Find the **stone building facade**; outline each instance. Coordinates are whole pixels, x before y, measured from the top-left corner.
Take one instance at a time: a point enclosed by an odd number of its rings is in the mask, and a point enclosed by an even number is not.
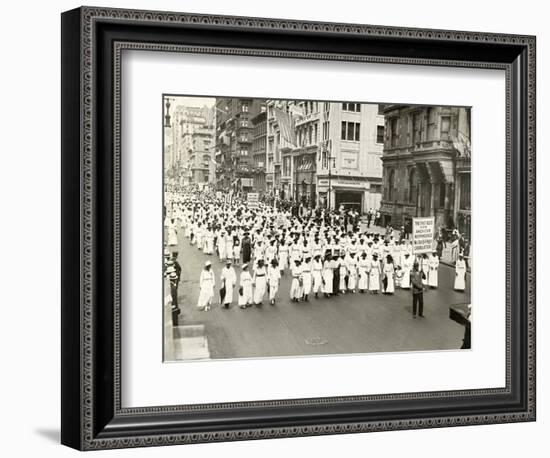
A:
[[[460,231],[469,232],[471,223],[470,192],[471,163],[470,156],[470,109],[465,107],[428,106],[386,105],[383,110],[385,121],[384,153],[382,157],[383,169],[383,193],[380,209],[383,222],[394,226],[409,225],[414,216],[435,216],[436,227],[451,228],[457,227]]]

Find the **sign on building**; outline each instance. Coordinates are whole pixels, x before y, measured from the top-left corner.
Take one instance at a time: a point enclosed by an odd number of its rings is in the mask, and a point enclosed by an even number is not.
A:
[[[413,253],[418,254],[432,252],[433,248],[435,217],[414,217],[412,224],[412,231]]]
[[[247,194],[247,204],[249,208],[253,209],[257,209],[259,206],[259,194],[254,192],[254,193],[251,192]]]
[[[253,179],[251,178],[241,178],[241,184],[244,189],[246,187],[251,188],[253,185]]]

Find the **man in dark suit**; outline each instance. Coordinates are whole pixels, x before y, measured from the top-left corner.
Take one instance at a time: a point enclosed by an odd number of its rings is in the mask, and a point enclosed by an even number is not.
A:
[[[410,274],[410,279],[413,302],[412,307],[412,312],[413,318],[416,318],[417,308],[418,305],[418,316],[424,318],[423,309],[423,291],[424,287],[422,281],[422,277],[423,273],[419,271],[419,266],[418,262],[414,262],[412,270]]]

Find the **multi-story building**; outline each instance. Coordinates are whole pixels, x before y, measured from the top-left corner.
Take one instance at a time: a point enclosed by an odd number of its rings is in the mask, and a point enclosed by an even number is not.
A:
[[[248,190],[252,188],[253,180],[252,156],[251,152],[253,139],[252,120],[265,108],[265,100],[250,98],[217,98],[215,107],[216,115],[216,148],[217,180],[220,185],[227,189],[231,187],[237,190]]]
[[[266,189],[266,177],[267,131],[267,117],[265,109],[252,119],[253,130],[252,133],[253,138],[252,143],[252,160],[253,182],[253,189],[257,192],[264,192]]]
[[[293,174],[292,151],[296,146],[295,128],[294,124],[296,115],[295,111],[297,107],[294,101],[276,100],[267,100],[267,136],[266,191],[273,192],[281,199],[290,199],[293,195],[292,178]]]
[[[470,108],[460,107],[386,105],[384,110],[386,130],[383,159],[383,197],[380,210],[386,224],[407,225],[414,216],[434,216],[436,220],[436,227],[458,228],[469,233],[470,223]]]
[[[296,103],[296,109],[293,111],[295,120],[294,124],[295,138],[296,145],[292,150],[292,173],[291,180],[294,199],[307,205],[315,206],[317,203],[317,159],[320,149],[320,133],[321,123],[320,118],[321,114],[319,108],[324,102],[312,101],[301,101]]]
[[[353,208],[361,212],[378,207],[381,199],[382,177],[382,164],[381,159],[383,151],[384,119],[377,104],[324,102],[319,102],[318,107],[318,128],[313,127],[311,135],[308,127],[307,139],[319,137],[316,169],[317,181],[317,192],[319,204],[337,208],[341,206]]]
[[[267,105],[267,162],[266,171],[267,189],[273,189],[281,198],[294,200],[312,206],[329,206],[334,209],[342,205],[362,211],[378,207],[381,197],[383,136],[384,122],[376,104],[343,103],[312,101],[280,101],[268,100]]]
[[[184,183],[208,183],[214,181],[215,174],[214,161],[214,145],[213,141],[214,135],[212,109],[207,107],[197,107],[177,106],[175,114],[175,127],[178,132],[177,136],[178,148],[178,158]]]

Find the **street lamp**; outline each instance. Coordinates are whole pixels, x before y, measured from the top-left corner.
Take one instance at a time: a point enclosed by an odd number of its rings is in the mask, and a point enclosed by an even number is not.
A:
[[[166,98],[165,109],[166,107],[165,122],[164,127],[169,128],[171,127],[171,119],[170,112],[169,112],[171,104],[170,103],[170,99],[168,98]]]

